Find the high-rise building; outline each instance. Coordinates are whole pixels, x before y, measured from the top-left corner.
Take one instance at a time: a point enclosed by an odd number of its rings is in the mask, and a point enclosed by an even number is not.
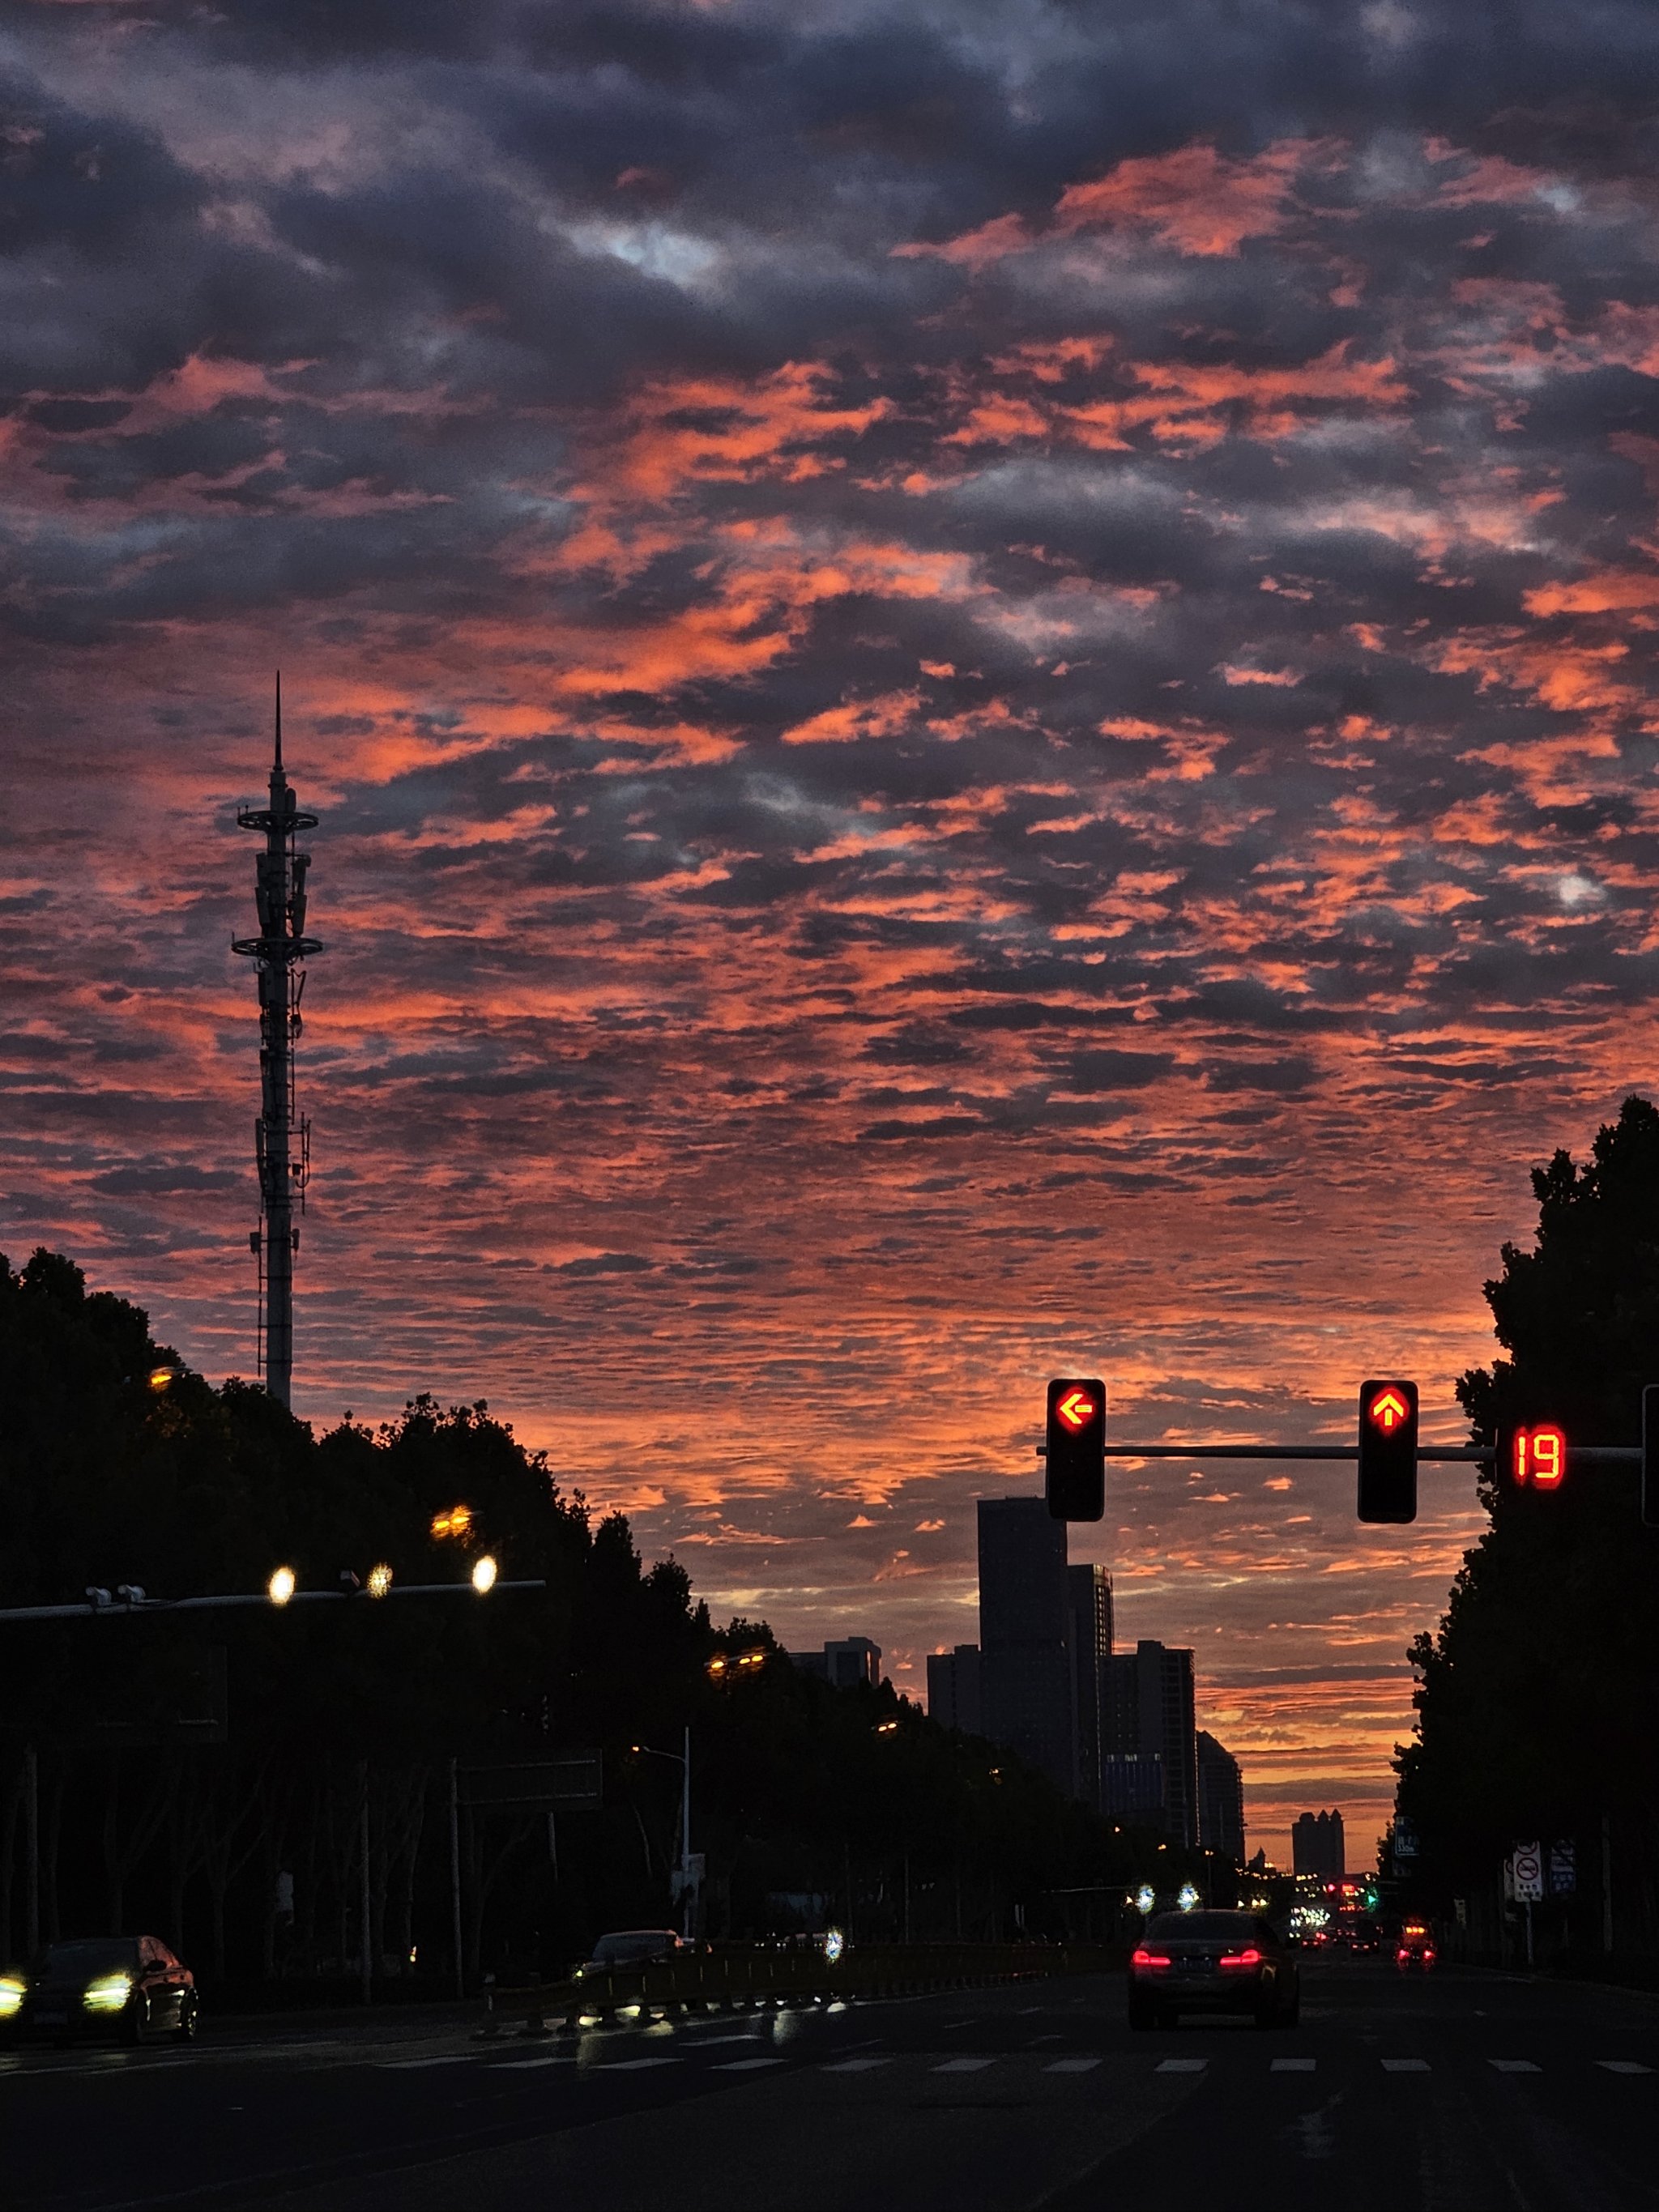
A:
[[[1066,1524],[1051,1517],[1041,1496],[979,1499],[977,1512],[982,1717],[986,1735],[1009,1746],[1072,1795],[1078,1788],[1068,1636]]]
[[[1103,1565],[1081,1564],[1066,1567],[1067,1639],[1075,1744],[1076,1795],[1093,1809],[1102,1809],[1102,1723],[1105,1685],[1105,1666],[1112,1653],[1112,1589],[1110,1576]]]
[[[1192,1651],[1142,1638],[1133,1654],[1111,1655],[1104,1667],[1103,1773],[1103,1805],[1119,1817],[1137,1818],[1126,1799],[1132,1794],[1144,1805],[1148,1786],[1146,1761],[1158,1760],[1161,1775],[1161,1828],[1172,1839],[1190,1847],[1198,1842],[1198,1785]]]
[[[826,1643],[821,1651],[791,1652],[787,1655],[797,1667],[839,1688],[864,1683],[878,1687],[881,1679],[882,1648],[866,1638],[854,1637]]]
[[[1224,1855],[1241,1867],[1244,1862],[1244,1829],[1242,1775],[1238,1761],[1209,1733],[1201,1729],[1195,1734],[1198,1802],[1198,1840],[1200,1845]]]
[[[1304,1814],[1294,1822],[1291,1832],[1294,1873],[1340,1880],[1346,1873],[1343,1818],[1339,1809]]]
[[[975,1735],[984,1735],[980,1647],[975,1644],[958,1644],[951,1651],[929,1655],[927,1664],[929,1716],[941,1724]]]

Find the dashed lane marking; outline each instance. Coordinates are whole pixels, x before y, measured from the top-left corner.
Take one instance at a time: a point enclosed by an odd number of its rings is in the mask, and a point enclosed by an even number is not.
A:
[[[545,2056],[512,2061],[494,2062],[489,2070],[530,2070],[564,2065],[574,2065],[578,2063],[574,2056],[567,2054]]]
[[[678,2057],[664,2054],[626,2060],[602,2062],[594,2070],[642,2070],[682,2063]]]
[[[1177,2058],[1170,2057],[1159,2062],[1153,2070],[1160,2074],[1194,2074],[1204,2071],[1208,2063],[1206,2058]]]
[[[988,2068],[997,2062],[993,2057],[963,2057],[949,2059],[933,2067],[931,2070],[937,2074],[947,2074],[976,2072]]]
[[[885,2067],[892,2063],[890,2057],[860,2057],[826,2064],[820,2070],[833,2073],[859,2073]]]
[[[1418,2057],[1384,2058],[1380,2062],[1382,2070],[1395,2074],[1407,2074],[1426,2073],[1431,2070],[1429,2061]]]
[[[1053,2074],[1079,2074],[1095,2069],[1102,2061],[1097,2057],[1062,2058],[1048,2063],[1042,2070]]]
[[[441,2066],[469,2063],[475,2054],[463,2053],[398,2061],[379,2061],[380,2070],[416,2070]]]
[[[1290,2057],[1273,2058],[1270,2064],[1270,2071],[1276,2073],[1313,2073],[1316,2069],[1317,2062],[1314,2057]]]
[[[1487,2063],[1494,2070],[1507,2074],[1537,2074],[1541,2070],[1538,2065],[1529,2060],[1511,2058],[1490,2058]]]
[[[1621,2075],[1638,2075],[1651,2074],[1653,2069],[1635,2061],[1615,2059],[1602,2059],[1595,2063],[1602,2069]]]
[[[723,2071],[744,2071],[777,2066],[783,2063],[781,2059],[775,2057],[761,2057],[719,2063],[710,2070]]]

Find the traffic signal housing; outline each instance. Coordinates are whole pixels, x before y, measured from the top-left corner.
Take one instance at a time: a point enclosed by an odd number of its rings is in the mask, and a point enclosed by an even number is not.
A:
[[[1051,1380],[1048,1384],[1045,1445],[1046,1498],[1051,1516],[1064,1521],[1098,1521],[1103,1517],[1106,1395],[1103,1382],[1098,1378],[1061,1377]]]
[[[1362,1522],[1407,1524],[1416,1520],[1419,1392],[1416,1382],[1395,1378],[1367,1381],[1361,1385],[1358,1409],[1358,1516]]]

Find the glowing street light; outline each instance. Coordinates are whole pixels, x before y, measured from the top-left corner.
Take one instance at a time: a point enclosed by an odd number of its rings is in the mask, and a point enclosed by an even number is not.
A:
[[[471,1508],[463,1503],[434,1515],[430,1523],[430,1534],[434,1539],[464,1538],[471,1530],[473,1518]]]
[[[367,1594],[374,1599],[384,1598],[390,1591],[393,1578],[393,1571],[390,1565],[381,1562],[371,1567],[366,1581]]]
[[[481,1595],[487,1595],[495,1584],[498,1571],[497,1563],[492,1556],[486,1554],[476,1560],[471,1571],[471,1583],[475,1591]]]
[[[159,1394],[166,1391],[182,1371],[177,1366],[171,1364],[159,1365],[149,1371],[146,1378],[147,1387],[151,1392]]]
[[[281,1566],[272,1573],[267,1585],[267,1595],[273,1605],[279,1607],[285,1606],[293,1596],[296,1587],[296,1579],[294,1571],[287,1566]]]

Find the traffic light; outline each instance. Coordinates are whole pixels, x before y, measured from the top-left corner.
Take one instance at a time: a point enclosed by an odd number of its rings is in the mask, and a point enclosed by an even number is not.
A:
[[[1050,1515],[1063,1521],[1099,1521],[1104,1514],[1105,1388],[1100,1378],[1061,1377],[1049,1381],[1047,1394],[1046,1441],[1046,1496]]]
[[[1367,1381],[1361,1385],[1358,1412],[1358,1514],[1361,1522],[1408,1523],[1416,1519],[1419,1391],[1415,1382],[1388,1379]]]
[[[1643,1394],[1642,1462],[1641,1475],[1641,1517],[1644,1525],[1659,1527],[1659,1385],[1644,1386]]]

